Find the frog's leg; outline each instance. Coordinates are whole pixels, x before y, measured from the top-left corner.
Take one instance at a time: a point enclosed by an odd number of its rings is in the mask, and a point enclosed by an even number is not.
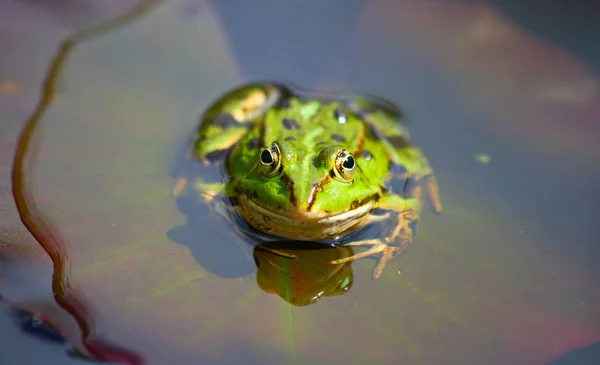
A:
[[[434,211],[440,214],[442,207],[436,177],[426,157],[420,148],[410,145],[411,136],[408,130],[401,121],[401,113],[392,103],[364,98],[352,98],[347,101],[348,107],[365,121],[380,141],[385,144],[388,157],[393,164],[392,169],[396,173],[393,179],[401,179],[405,181],[405,188],[410,186],[411,190],[414,190],[413,186],[417,185],[425,188],[429,200]]]
[[[223,195],[222,194],[225,190],[225,183],[204,183],[199,181],[195,183],[195,188],[198,192],[200,196],[206,204],[210,204],[214,202],[215,196]]]
[[[216,162],[215,154],[222,160],[224,156],[218,152],[226,151],[240,140],[253,125],[287,94],[287,90],[279,85],[266,83],[245,85],[231,91],[214,102],[201,117],[195,149],[195,157],[207,164]]]
[[[441,201],[436,177],[424,154],[420,148],[412,146],[405,146],[404,148],[392,148],[391,158],[395,166],[400,167],[396,170],[402,170],[393,176],[393,180],[400,180],[404,181],[403,192],[402,196],[421,198],[421,189],[424,188],[428,199],[434,212],[440,214],[443,208]]]
[[[389,235],[383,239],[374,239],[352,242],[348,246],[371,246],[368,250],[353,256],[331,262],[335,264],[353,261],[364,257],[379,256],[378,261],[373,273],[374,280],[380,276],[386,264],[391,258],[399,253],[413,241],[416,233],[416,227],[420,217],[422,202],[422,188],[426,191],[434,211],[440,213],[442,209],[436,177],[429,163],[420,148],[410,145],[410,133],[401,122],[401,113],[393,104],[377,100],[365,98],[353,98],[347,100],[346,105],[369,125],[372,132],[386,147],[388,157],[392,163],[393,179],[404,181],[402,195],[392,194],[384,196],[379,207],[397,214],[397,220]]]
[[[242,86],[222,96],[212,104],[200,118],[200,125],[193,151],[194,156],[206,165],[222,163],[227,153],[267,111],[289,94],[289,91],[282,86],[268,83],[257,83]],[[176,196],[181,194],[187,185],[187,176],[178,176],[172,190],[172,195]]]
[[[395,194],[385,196],[379,208],[384,209],[397,213],[397,220],[389,235],[384,239],[374,239],[352,242],[345,245],[354,247],[361,246],[371,246],[367,251],[348,257],[338,260],[331,261],[332,264],[339,264],[354,261],[366,257],[379,256],[376,266],[373,272],[373,279],[379,278],[388,261],[393,257],[399,253],[412,242],[415,235],[416,226],[420,217],[421,203],[419,188],[416,189],[415,197],[407,199]]]

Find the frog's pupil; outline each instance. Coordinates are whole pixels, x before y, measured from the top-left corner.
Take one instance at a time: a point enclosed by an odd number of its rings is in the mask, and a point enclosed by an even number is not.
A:
[[[270,152],[266,149],[262,151],[260,158],[262,163],[265,164],[272,164],[273,162],[273,158]]]
[[[350,169],[354,168],[355,162],[354,158],[352,156],[348,156],[344,161],[343,163],[343,167],[347,169]]]

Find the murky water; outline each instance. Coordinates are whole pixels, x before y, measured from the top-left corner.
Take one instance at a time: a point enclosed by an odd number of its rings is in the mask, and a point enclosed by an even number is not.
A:
[[[23,148],[15,186],[22,216],[45,250],[23,231],[7,198],[0,225],[0,292],[7,304],[47,316],[72,344],[91,355],[116,361],[155,364],[222,363],[267,364],[293,363],[458,364],[566,364],[583,351],[582,362],[597,359],[600,339],[599,245],[596,207],[600,177],[600,102],[597,77],[578,56],[533,35],[489,5],[456,3],[343,2],[303,2],[183,1],[160,2],[139,17],[75,39],[63,53],[57,53],[57,42],[75,31],[131,8],[133,2],[96,18],[71,20],[57,7],[53,15],[66,29],[43,33],[56,25],[37,23],[47,40],[36,52],[47,54],[35,60],[32,75],[19,68],[19,52],[0,61],[0,100],[3,118],[15,119],[5,130],[14,136],[39,101],[37,88],[52,54],[62,56],[46,86],[46,109],[42,107]],[[445,211],[441,216],[424,213],[415,244],[390,262],[379,281],[371,281],[372,259],[333,269],[320,263],[347,253],[344,248],[329,251],[293,246],[307,265],[290,268],[262,250],[239,250],[244,243],[227,224],[189,199],[172,197],[173,172],[196,127],[199,115],[219,94],[255,78],[288,81],[310,90],[378,95],[397,103],[407,115],[407,125],[437,171]],[[15,141],[1,139],[0,148],[4,148]],[[9,174],[2,170],[3,187]]]

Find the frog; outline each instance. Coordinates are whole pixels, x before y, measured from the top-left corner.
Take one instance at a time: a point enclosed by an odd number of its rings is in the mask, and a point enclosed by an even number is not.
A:
[[[436,175],[421,148],[411,143],[411,136],[398,109],[390,102],[365,96],[347,96],[319,95],[295,91],[283,84],[272,82],[257,82],[239,86],[215,100],[202,115],[192,151],[193,157],[205,165],[222,165],[227,179],[217,182],[195,181],[192,189],[205,204],[212,205],[225,217],[238,216],[249,228],[236,228],[241,235],[255,234],[299,241],[312,241],[344,245],[363,252],[330,261],[333,265],[349,263],[364,258],[376,258],[372,279],[378,279],[389,261],[413,242],[426,197],[434,213],[442,213],[442,207]],[[355,233],[366,227],[385,222],[392,228],[380,237],[359,239]],[[180,177],[173,191],[178,195],[189,182]],[[394,192],[392,182],[399,182],[403,190]]]

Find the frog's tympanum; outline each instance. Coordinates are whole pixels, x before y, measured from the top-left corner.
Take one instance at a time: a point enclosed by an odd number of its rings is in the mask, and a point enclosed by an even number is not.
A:
[[[221,97],[203,114],[194,151],[195,157],[207,164],[224,162],[228,180],[223,183],[196,182],[194,186],[207,203],[218,204],[216,197],[222,197],[231,203],[225,210],[236,212],[256,233],[287,239],[332,242],[353,247],[366,247],[365,251],[343,259],[331,260],[332,264],[346,263],[365,257],[377,257],[373,278],[378,278],[387,262],[412,242],[421,211],[423,191],[427,194],[435,213],[442,210],[435,175],[420,148],[409,144],[410,135],[400,120],[400,113],[389,103],[366,97],[319,98],[292,92],[289,88],[275,83],[259,83],[242,86]],[[390,221],[392,228],[381,237],[348,241],[348,234],[370,225]],[[392,180],[400,180],[401,191],[391,191]],[[181,190],[181,182],[176,189]]]

